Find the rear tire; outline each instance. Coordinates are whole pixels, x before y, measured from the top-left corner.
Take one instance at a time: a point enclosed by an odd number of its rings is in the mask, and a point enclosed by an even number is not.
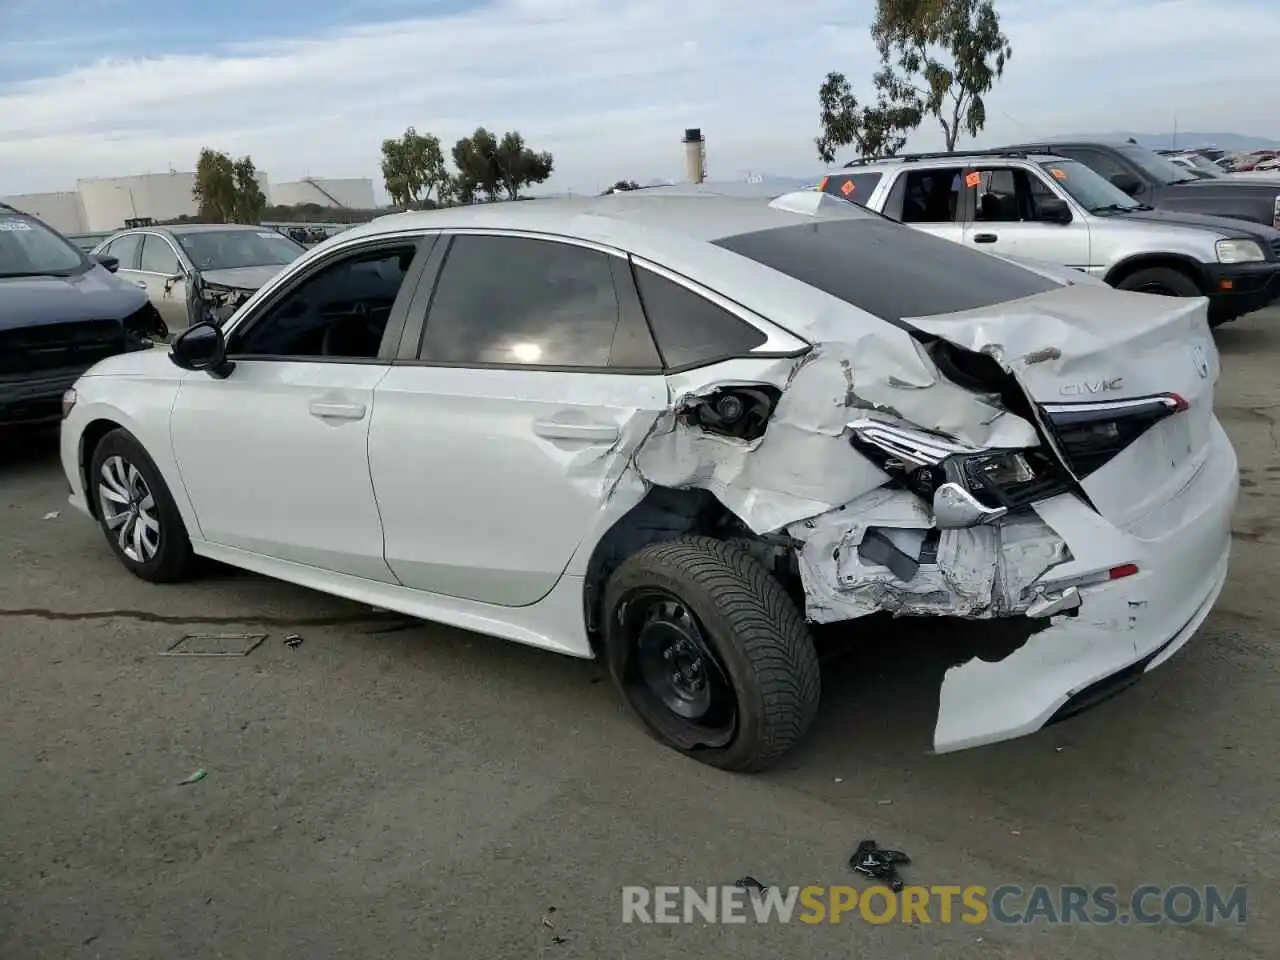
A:
[[[125,567],[138,578],[151,582],[175,582],[188,578],[195,569],[196,561],[185,525],[169,490],[156,466],[137,439],[124,429],[117,428],[104,435],[93,451],[86,491],[110,546]]]
[[[813,642],[798,610],[777,579],[740,546],[704,537],[688,537],[647,546],[626,559],[611,576],[604,597],[604,648],[611,675],[633,712],[659,741],[703,763],[732,771],[755,772],[772,766],[806,735],[815,718],[820,696],[819,664]]]
[[[1135,292],[1142,292],[1157,295],[1177,297],[1199,297],[1205,295],[1192,277],[1181,271],[1170,267],[1153,267],[1138,270],[1124,278],[1116,284],[1117,289]]]

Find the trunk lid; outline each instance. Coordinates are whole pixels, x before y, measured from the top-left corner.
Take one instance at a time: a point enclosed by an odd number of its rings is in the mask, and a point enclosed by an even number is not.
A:
[[[1213,392],[1221,368],[1207,322],[1207,299],[1180,299],[1076,285],[996,306],[953,314],[907,320],[913,327],[963,349],[990,357],[1015,378],[1049,432],[1052,445],[1102,515],[1124,528],[1143,521],[1154,507],[1174,496],[1200,468],[1213,425]]]

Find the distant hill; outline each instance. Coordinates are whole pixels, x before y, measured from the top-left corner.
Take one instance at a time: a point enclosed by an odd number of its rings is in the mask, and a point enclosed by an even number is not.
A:
[[[1062,140],[1125,141],[1131,138],[1150,149],[1192,148],[1210,146],[1230,152],[1264,149],[1280,149],[1280,141],[1264,138],[1231,133],[1215,132],[1178,131],[1175,136],[1173,132],[1162,133],[1120,132],[1060,135],[1049,139]]]

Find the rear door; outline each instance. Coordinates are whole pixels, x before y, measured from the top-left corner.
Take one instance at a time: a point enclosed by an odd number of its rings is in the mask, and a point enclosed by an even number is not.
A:
[[[177,251],[167,238],[157,233],[145,233],[142,237],[138,276],[144,284],[152,303],[160,313],[171,332],[177,333],[189,326],[187,307],[187,286],[186,273],[180,261]]]
[[[1069,224],[1038,219],[1039,202],[1048,199],[1062,200],[1071,209],[1073,205],[1063,192],[1036,173],[1022,168],[995,165],[976,167],[966,174],[966,208],[971,212],[964,228],[964,244],[982,251],[1034,259],[1087,271],[1091,264],[1090,231],[1088,222],[1075,211]]]
[[[415,297],[399,361],[376,387],[369,441],[370,468],[385,532],[385,558],[397,578],[408,587],[443,595],[510,606],[534,604],[553,589],[633,453],[669,402],[666,378],[630,279],[628,259],[618,251],[566,239],[482,231],[458,233],[439,244],[437,270]]]
[[[138,271],[142,240],[142,235],[134,233],[130,233],[119,236],[108,244],[102,251],[103,255],[114,257],[119,261],[117,275],[144,289],[148,289],[144,278]]]

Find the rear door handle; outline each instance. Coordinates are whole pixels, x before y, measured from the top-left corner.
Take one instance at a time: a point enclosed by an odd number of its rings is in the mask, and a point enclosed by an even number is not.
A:
[[[987,233],[978,233],[973,238],[974,242],[984,244],[997,242],[998,238],[997,234]]]
[[[594,423],[568,422],[552,420],[539,420],[534,422],[533,428],[536,435],[545,439],[570,440],[604,443],[611,443],[617,440],[620,434],[617,425],[605,423]]]
[[[143,280],[132,280],[131,282],[136,286],[145,289],[147,288],[147,283]]]
[[[309,405],[309,411],[312,416],[322,419],[353,420],[362,420],[366,413],[366,406],[362,404],[350,404],[320,401],[312,401]]]

